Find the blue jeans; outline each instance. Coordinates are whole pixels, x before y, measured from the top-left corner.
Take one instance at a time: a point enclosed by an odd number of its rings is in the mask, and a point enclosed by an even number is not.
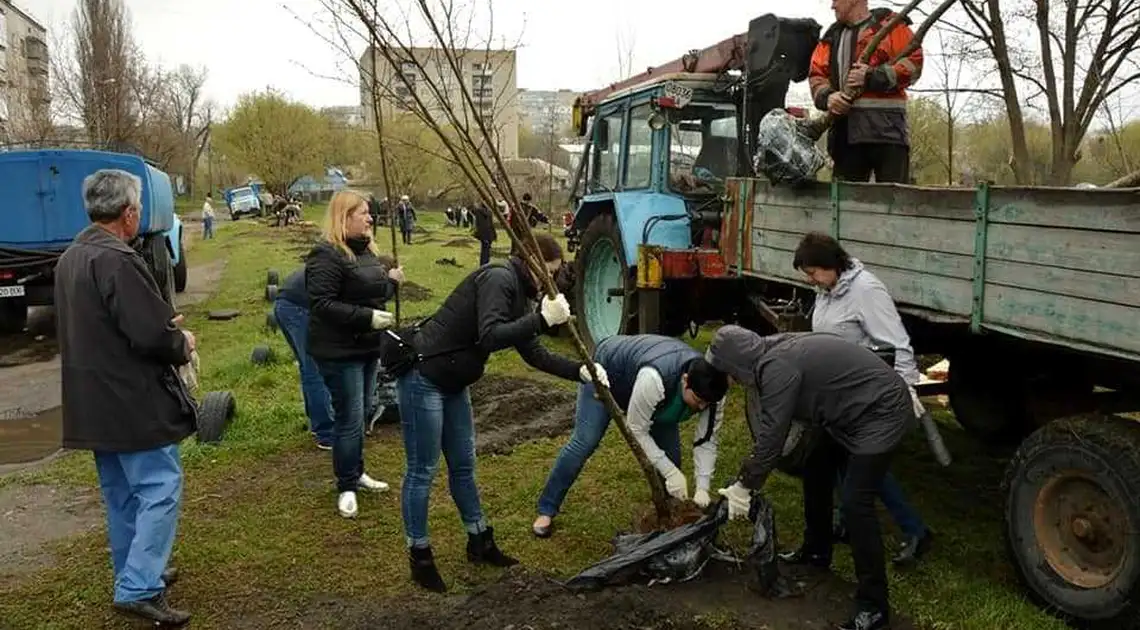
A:
[[[610,423],[610,417],[602,402],[594,398],[595,389],[592,383],[579,384],[574,429],[569,441],[561,450],[549,475],[538,502],[538,514],[551,517],[556,516],[570,487],[575,481],[586,461],[598,447]],[[673,424],[655,425],[650,430],[651,437],[677,467],[681,465],[681,447],[679,425]]]
[[[399,405],[406,458],[406,471],[402,488],[401,505],[407,545],[420,548],[430,546],[428,532],[428,508],[431,486],[438,468],[441,451],[447,462],[449,489],[467,533],[480,534],[487,526],[481,507],[475,479],[475,455],[474,422],[468,389],[454,394],[445,394],[431,381],[413,369],[398,380]]]
[[[328,389],[332,403],[334,436],[332,454],[338,492],[355,491],[361,476],[364,472],[363,455],[363,430],[365,418],[378,365],[376,360],[325,361],[317,360],[318,368]]]
[[[171,445],[151,450],[132,452],[94,452],[94,459],[107,514],[107,527],[114,577],[114,602],[121,603],[150,599],[164,591],[166,586],[161,577],[171,555],[179,514],[183,479],[178,446]]]
[[[213,226],[214,218],[207,217],[203,219],[203,239],[208,239],[213,238],[214,234],[214,230]]]
[[[328,390],[314,358],[306,352],[309,317],[309,310],[285,299],[279,298],[274,301],[274,313],[279,326],[299,365],[301,387],[305,410],[311,431],[321,442],[331,442],[333,438],[333,416],[331,400]]]
[[[925,533],[927,526],[913,506],[909,504],[897,479],[888,470],[879,489],[879,498],[903,534],[906,538],[920,537]],[[840,488],[844,488],[843,479],[843,472],[840,471],[837,481]],[[840,511],[841,523],[843,517]],[[847,497],[843,497],[845,504]]]

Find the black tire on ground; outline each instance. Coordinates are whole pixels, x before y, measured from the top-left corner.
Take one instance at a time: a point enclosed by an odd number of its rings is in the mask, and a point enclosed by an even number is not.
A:
[[[273,269],[267,270],[267,278],[266,285],[279,285],[279,272]]]
[[[275,313],[271,309],[266,316],[266,328],[271,332],[277,332],[279,329],[279,325],[276,319]]]
[[[212,391],[205,394],[199,407],[198,418],[198,441],[204,443],[217,443],[221,440],[236,411],[236,403],[232,393],[228,391]]]
[[[235,318],[240,315],[240,310],[236,309],[220,309],[207,312],[207,317],[209,320],[220,321],[227,321]]]
[[[593,218],[583,233],[574,261],[574,300],[576,319],[579,332],[588,348],[593,351],[598,341],[594,339],[589,330],[586,311],[587,305],[586,291],[589,281],[586,268],[592,248],[603,241],[608,241],[613,250],[618,253],[624,279],[625,297],[616,299],[622,299],[623,321],[618,334],[638,334],[636,281],[622,254],[623,250],[622,242],[613,214],[603,212]]]
[[[996,361],[980,352],[963,352],[952,356],[950,360],[949,389],[950,404],[957,422],[969,433],[989,445],[1000,446],[1015,446],[1033,429],[1025,403],[1024,384],[1019,372],[1003,362]]]
[[[0,334],[16,334],[22,332],[27,325],[28,309],[26,300],[22,298],[4,298],[0,300]]]
[[[250,359],[253,364],[258,365],[264,365],[272,363],[275,359],[275,355],[271,347],[264,345],[260,345],[253,348]]]
[[[175,292],[180,293],[184,292],[187,286],[188,276],[188,270],[184,247],[180,239],[179,248],[179,262],[173,267],[174,281]]]
[[[266,301],[272,303],[276,298],[278,294],[278,286],[275,284],[270,284],[266,286],[265,293],[265,297]]]
[[[1023,584],[1038,603],[1062,619],[1091,628],[1130,629],[1140,627],[1140,538],[1134,534],[1140,530],[1140,423],[1116,416],[1088,414],[1055,421],[1034,432],[1019,448],[1008,467],[1002,486],[1006,498],[1004,532],[1007,550]]]

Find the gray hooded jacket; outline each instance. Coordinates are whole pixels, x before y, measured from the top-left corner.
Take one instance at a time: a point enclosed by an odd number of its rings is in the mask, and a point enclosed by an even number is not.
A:
[[[713,367],[726,373],[746,388],[754,388],[759,393],[748,398],[759,402],[748,406],[747,415],[754,442],[753,450],[741,469],[740,482],[750,489],[759,490],[776,464],[794,420],[821,427],[840,445],[854,455],[872,455],[891,451],[911,427],[914,417],[912,401],[905,381],[873,352],[830,333],[790,333],[762,336],[739,326],[731,325],[719,328],[705,356]]]

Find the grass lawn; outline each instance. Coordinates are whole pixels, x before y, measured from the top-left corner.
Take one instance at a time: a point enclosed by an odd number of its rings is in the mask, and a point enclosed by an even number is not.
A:
[[[289,359],[262,368],[249,363],[251,347],[269,343],[280,357],[291,357],[283,337],[262,328],[269,306],[262,297],[267,269],[277,269],[283,277],[298,266],[307,246],[294,230],[270,229],[256,222],[221,220],[215,240],[193,243],[192,266],[223,258],[227,261],[221,283],[210,300],[186,309],[186,326],[199,338],[203,390],[232,390],[238,402],[237,416],[220,446],[206,446],[189,439],[182,447],[186,478],[183,509],[173,561],[186,573],[171,600],[193,613],[195,628],[228,628],[235,615],[293,610],[325,598],[344,601],[406,597],[413,593],[404,550],[398,490],[404,468],[398,428],[366,440],[367,470],[392,484],[393,491],[378,497],[361,495],[360,516],[351,522],[337,516],[329,454],[315,450],[305,429],[296,369]],[[917,431],[896,460],[895,472],[938,537],[933,552],[915,572],[889,571],[896,610],[926,629],[1063,628],[1025,600],[1001,545],[999,484],[1004,459],[982,453],[942,411],[946,439],[957,460],[948,471],[937,467]],[[609,539],[648,504],[648,493],[639,471],[616,431],[611,431],[568,496],[555,539],[540,542],[529,534],[536,498],[564,437],[537,440],[520,446],[507,456],[480,456],[478,475],[484,506],[503,548],[527,565],[565,579],[611,552]],[[111,576],[104,534],[100,529],[56,544],[57,564],[15,581],[0,582],[0,628],[93,628],[122,623],[109,607]],[[399,250],[409,280],[431,289],[432,299],[402,305],[404,317],[429,314],[464,275],[477,265],[478,247],[443,247],[446,241],[463,236],[463,230],[442,226],[442,215],[425,214],[421,222],[435,240]],[[453,591],[463,593],[496,580],[500,571],[469,566],[464,557],[465,538],[441,472],[432,496],[431,527],[440,569]],[[36,483],[96,487],[91,455],[75,452],[33,473],[0,479],[0,485]],[[793,548],[801,534],[802,516],[799,481],[776,473],[766,488],[776,507],[782,548]],[[728,408],[714,490],[733,477],[750,443],[737,390]],[[517,374],[540,379],[510,350],[492,358],[488,372]],[[725,528],[727,537],[737,549],[746,547],[749,527],[734,522]],[[207,321],[206,311],[237,307],[243,316],[229,322]],[[839,546],[837,571],[848,580],[854,577],[848,548]],[[436,259],[454,257],[464,268],[436,265]],[[557,350],[570,353],[569,343],[552,340]],[[573,388],[572,384],[547,379],[552,387]],[[693,342],[703,346],[709,339],[707,330]],[[691,458],[686,450],[685,471],[691,478]],[[321,209],[309,208],[306,214],[315,219]],[[385,231],[381,250],[391,249]]]

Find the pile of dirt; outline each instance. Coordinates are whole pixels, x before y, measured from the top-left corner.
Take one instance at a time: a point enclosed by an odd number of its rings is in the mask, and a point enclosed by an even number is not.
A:
[[[413,282],[408,281],[399,285],[400,297],[402,301],[416,302],[421,301],[426,301],[432,297],[433,292],[428,288]]]
[[[473,241],[467,237],[463,237],[450,240],[443,244],[442,247],[449,247],[468,248],[473,247]]]
[[[576,394],[535,380],[492,375],[487,375],[470,388],[476,427],[476,448],[479,453],[509,453],[515,445],[536,438],[557,436],[566,433],[573,425]]]
[[[0,337],[0,368],[13,367],[50,360],[59,353],[58,343],[54,336],[34,335],[30,333]]]

